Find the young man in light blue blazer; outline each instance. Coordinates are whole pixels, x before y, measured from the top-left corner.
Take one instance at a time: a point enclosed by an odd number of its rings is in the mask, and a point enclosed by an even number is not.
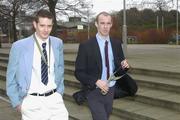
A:
[[[7,90],[7,94],[9,97],[13,107],[22,114],[22,120],[68,120],[68,112],[64,104],[62,96],[64,91],[64,67],[63,48],[63,44],[61,39],[49,35],[53,26],[53,15],[49,11],[45,10],[41,10],[36,13],[35,18],[33,22],[33,26],[35,30],[34,34],[26,38],[13,43],[12,47],[10,51],[9,61],[7,71],[7,85],[6,83]]]

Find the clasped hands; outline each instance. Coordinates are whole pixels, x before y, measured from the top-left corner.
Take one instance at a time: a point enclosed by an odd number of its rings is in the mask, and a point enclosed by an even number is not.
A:
[[[104,80],[98,79],[96,83],[97,87],[101,89],[101,93],[104,95],[106,95],[108,93],[109,89],[109,82],[112,80],[117,80],[123,76],[117,77],[115,77],[113,72],[113,76],[112,74],[108,80]],[[125,69],[129,69],[130,66],[129,65],[126,59],[122,61],[121,64],[121,68],[125,70]]]

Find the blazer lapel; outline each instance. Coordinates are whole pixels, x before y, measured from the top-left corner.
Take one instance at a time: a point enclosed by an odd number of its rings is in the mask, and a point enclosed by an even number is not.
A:
[[[102,72],[102,60],[99,46],[96,38],[93,40],[94,53],[96,60],[99,71]]]
[[[54,54],[54,65],[56,65],[56,64],[59,59],[59,53],[58,55],[59,51],[57,50],[59,50],[57,46],[56,42],[53,41],[51,37],[50,36],[50,40],[53,54]]]
[[[114,63],[116,67],[118,59],[118,57],[117,59],[118,53],[118,52],[116,48],[116,45],[112,39],[110,37],[111,47],[112,45],[112,50],[114,58]]]
[[[27,81],[28,79],[30,83],[32,71],[33,58],[34,52],[34,40],[32,36],[31,36],[29,40],[27,42],[27,46],[23,46],[25,47],[24,52],[24,57],[25,65],[25,69],[27,73]]]

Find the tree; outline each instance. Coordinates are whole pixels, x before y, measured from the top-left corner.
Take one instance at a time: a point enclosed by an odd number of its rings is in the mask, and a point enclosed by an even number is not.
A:
[[[152,0],[154,1],[148,0],[142,0],[142,4],[145,6],[148,6],[146,5],[154,7],[154,9],[158,9],[160,12],[162,27],[162,32],[164,29],[164,12],[162,11],[167,10],[170,8],[171,8],[171,7],[173,4],[173,0]]]
[[[9,22],[13,23],[12,24],[12,26],[14,37],[14,41],[18,40],[17,39],[17,36],[15,35],[16,31],[16,26],[15,22],[18,9],[18,7],[17,7],[19,3],[17,2],[19,1],[13,1],[9,0],[3,1],[5,0],[1,0],[0,3],[2,7],[0,9],[0,13],[8,18],[9,18]]]
[[[89,4],[87,4],[86,0],[30,0],[0,0],[0,5],[4,5],[6,7],[1,7],[0,9],[0,13],[1,13],[9,18],[9,22],[10,21],[12,25],[13,37],[14,41],[18,40],[17,39],[17,34],[16,36],[17,31],[16,26],[18,23],[19,25],[21,21],[19,20],[22,19],[20,13],[25,12],[25,15],[30,15],[39,9],[44,8],[48,8],[53,15],[55,19],[54,18],[54,23],[52,33],[52,35],[58,35],[56,34],[57,24],[57,18],[60,16],[64,15],[68,16],[71,14],[75,14],[75,13],[80,16],[82,16],[87,15],[83,11],[82,7],[88,7]],[[21,18],[20,19],[16,19],[19,18]]]
[[[40,0],[43,2],[48,6],[49,10],[53,15],[55,19],[54,22],[53,29],[51,34],[55,36],[57,36],[56,30],[57,28],[57,17],[60,16],[64,15],[69,16],[71,14],[76,14],[80,16],[82,16],[86,15],[84,11],[83,13],[83,8],[86,8],[84,7],[88,8],[90,4],[87,4],[89,3],[85,0]]]
[[[28,10],[27,11],[31,8],[33,9],[36,5],[31,5],[32,3],[34,4],[35,1],[31,0],[33,1],[25,0],[0,0],[0,5],[1,5],[0,9],[0,13],[3,15],[7,18],[8,18],[9,21],[8,21],[12,26],[13,27],[8,29],[12,29],[13,40],[12,42],[18,41],[17,40],[17,30],[16,25],[20,23],[21,20],[17,18],[21,17],[20,16],[20,14],[24,9],[24,11]]]
[[[171,34],[173,34],[173,31],[175,31],[175,27],[176,13],[178,11],[174,10],[169,11],[165,10],[162,10],[162,11],[164,15],[164,19],[166,19],[167,20],[163,23],[166,25],[166,28],[164,28],[164,31],[158,30],[156,28],[156,15],[161,15],[160,10],[156,10],[148,8],[142,9],[138,9],[134,7],[132,8],[127,9],[127,18],[128,32],[128,36],[137,36],[138,40],[142,40],[141,43],[168,43],[168,40]],[[118,27],[122,26],[123,16],[123,10],[120,10],[122,11],[112,13],[114,14],[112,15],[115,16],[115,21],[112,22],[115,23],[115,30],[111,31],[113,32],[113,37],[119,33]]]

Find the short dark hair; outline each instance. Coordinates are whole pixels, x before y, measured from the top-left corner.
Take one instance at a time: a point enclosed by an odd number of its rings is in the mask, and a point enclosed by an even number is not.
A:
[[[43,9],[39,10],[35,15],[34,20],[37,24],[39,21],[40,16],[41,17],[44,18],[48,18],[54,20],[54,18],[53,14],[49,11],[45,9]]]
[[[96,17],[95,21],[98,23],[99,19],[99,17],[100,15],[109,16],[111,17],[111,21],[113,22],[111,14],[107,13],[109,12],[102,11],[104,12],[100,12]]]

